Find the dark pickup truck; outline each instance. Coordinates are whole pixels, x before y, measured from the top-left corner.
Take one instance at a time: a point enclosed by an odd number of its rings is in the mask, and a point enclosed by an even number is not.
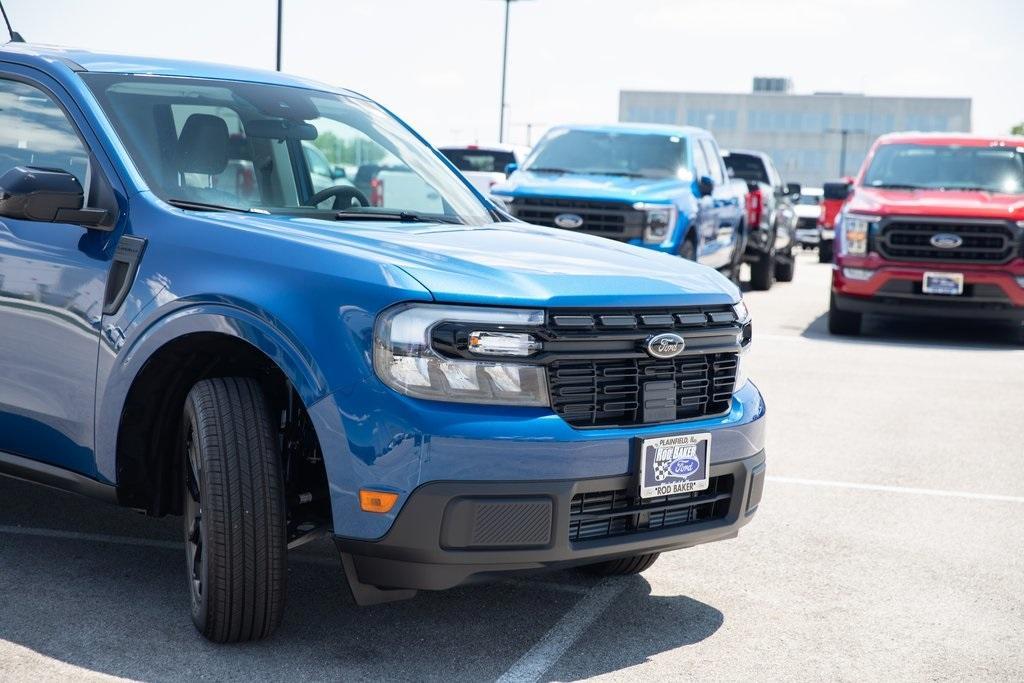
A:
[[[793,204],[793,198],[799,196],[801,189],[796,183],[784,184],[778,171],[768,155],[762,152],[747,150],[730,150],[722,153],[731,177],[746,180],[749,189],[748,204],[749,224],[743,260],[751,265],[751,287],[756,290],[769,290],[775,280],[786,282],[792,281],[795,270],[795,261],[793,249],[796,244],[795,232],[797,219]]]

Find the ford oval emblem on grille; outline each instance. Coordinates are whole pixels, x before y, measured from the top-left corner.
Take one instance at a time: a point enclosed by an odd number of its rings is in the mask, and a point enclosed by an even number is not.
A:
[[[674,358],[682,353],[685,347],[685,341],[680,335],[673,333],[664,333],[650,337],[646,343],[646,350],[649,355],[655,358],[664,359]]]
[[[959,235],[948,233],[939,233],[932,236],[929,241],[933,247],[944,249],[954,249],[959,247],[963,244],[963,240]]]
[[[554,219],[554,222],[557,227],[565,229],[575,229],[581,227],[584,221],[582,217],[575,214],[566,213],[557,215]]]

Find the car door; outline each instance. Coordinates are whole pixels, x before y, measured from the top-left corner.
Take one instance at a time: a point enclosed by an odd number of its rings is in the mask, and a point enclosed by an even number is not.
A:
[[[74,105],[58,100],[59,86],[31,70],[12,67],[0,71],[0,187],[6,174],[18,165],[68,171],[82,184],[86,207],[109,208],[110,223],[101,230],[64,222],[41,222],[0,216],[0,455],[10,461],[23,458],[94,476],[94,415],[96,367],[105,284],[116,239],[115,223],[120,215],[108,172],[104,172],[65,107]]]
[[[707,257],[704,262],[711,267],[722,268],[729,264],[731,257],[732,240],[735,232],[735,211],[739,208],[733,190],[728,184],[728,177],[719,150],[711,138],[702,138],[700,142],[705,154],[714,188],[711,197],[711,204],[713,216],[713,229],[709,230],[709,239],[706,247]]]
[[[698,212],[695,223],[698,238],[697,251],[697,261],[709,265],[714,258],[714,254],[717,229],[717,213],[714,203],[713,193],[709,196],[701,196],[698,189],[700,177],[709,177],[713,182],[711,167],[704,147],[701,143],[699,138],[692,138],[692,153],[695,177],[694,191],[697,196]]]

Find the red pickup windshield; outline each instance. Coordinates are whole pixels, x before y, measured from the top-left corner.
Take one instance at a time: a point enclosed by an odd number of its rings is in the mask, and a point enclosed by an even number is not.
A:
[[[987,147],[948,145],[902,144],[887,144],[878,148],[865,175],[863,184],[869,187],[904,189],[969,190],[1011,194],[1024,193],[1024,149],[1011,147]]]

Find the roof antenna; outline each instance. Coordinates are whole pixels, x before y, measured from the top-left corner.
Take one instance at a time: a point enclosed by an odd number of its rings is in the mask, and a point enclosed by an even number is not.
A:
[[[2,14],[10,35],[10,42],[20,43],[24,43],[25,41],[21,35],[12,28],[5,9],[0,1],[0,12]]]

